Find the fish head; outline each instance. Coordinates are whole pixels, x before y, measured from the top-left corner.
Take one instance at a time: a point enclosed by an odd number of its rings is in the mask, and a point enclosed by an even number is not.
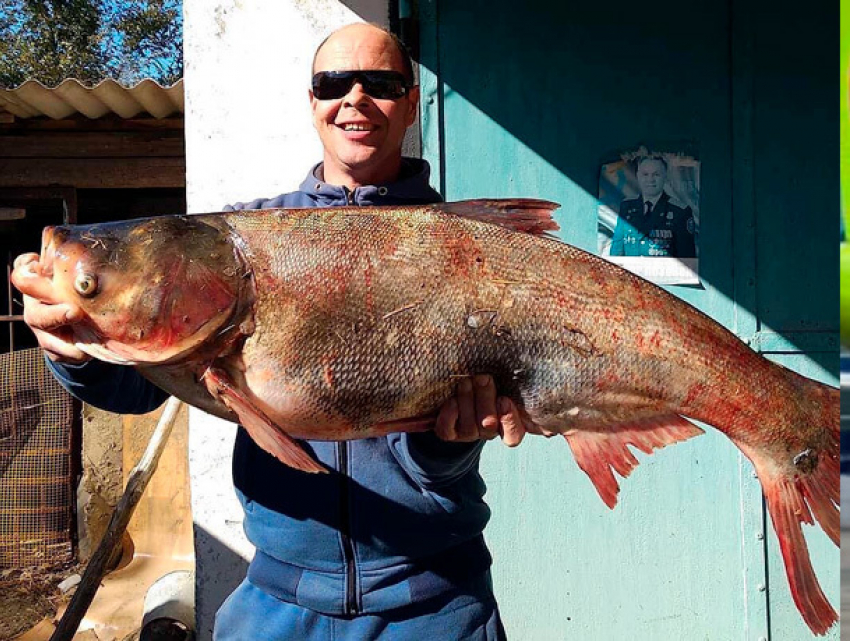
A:
[[[169,216],[95,225],[49,227],[44,230],[39,268],[42,277],[51,279],[56,302],[73,303],[85,311],[85,318],[72,326],[76,347],[97,359],[120,364],[152,364],[172,361],[190,352],[228,327],[250,280],[250,273],[232,234],[224,224],[211,224],[195,216]]]

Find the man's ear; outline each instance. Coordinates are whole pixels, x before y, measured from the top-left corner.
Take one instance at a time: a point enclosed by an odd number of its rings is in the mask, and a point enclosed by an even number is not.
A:
[[[407,95],[409,110],[406,116],[406,126],[411,126],[415,121],[417,113],[417,109],[420,98],[420,87],[417,85],[410,88]]]
[[[311,112],[315,112],[317,100],[316,100],[312,91],[312,89],[308,89],[308,96],[311,106]]]

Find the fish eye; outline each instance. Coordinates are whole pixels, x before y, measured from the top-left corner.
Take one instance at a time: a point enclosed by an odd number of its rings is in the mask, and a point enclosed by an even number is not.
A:
[[[98,281],[95,275],[90,273],[82,272],[77,275],[74,283],[74,287],[76,291],[80,296],[88,298],[93,296],[97,293],[98,285]]]

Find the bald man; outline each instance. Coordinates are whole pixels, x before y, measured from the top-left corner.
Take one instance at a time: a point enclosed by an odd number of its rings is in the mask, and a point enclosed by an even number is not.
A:
[[[403,434],[347,442],[303,441],[303,447],[330,470],[331,474],[310,475],[285,466],[255,444],[240,426],[236,437],[233,465],[234,485],[245,512],[244,529],[256,550],[246,578],[219,609],[214,632],[215,641],[405,640],[480,641],[505,638],[490,580],[491,557],[481,535],[490,515],[477,465],[483,443],[500,433],[506,445],[517,445],[526,432],[515,407],[507,398],[498,398],[491,376],[479,375],[459,382],[456,395],[441,408],[433,433]],[[323,161],[311,169],[297,191],[234,205],[231,209],[427,204],[441,200],[430,186],[427,162],[401,156],[405,130],[415,121],[419,97],[410,57],[396,37],[376,26],[357,23],[332,33],[316,51],[309,97],[314,124],[323,146]],[[143,413],[160,405],[168,396],[131,369],[90,360],[69,341],[69,325],[80,320],[80,310],[44,302],[23,282],[25,317],[45,351],[54,374],[74,395],[93,405],[121,413]],[[38,259],[33,253],[18,258],[19,267]]]

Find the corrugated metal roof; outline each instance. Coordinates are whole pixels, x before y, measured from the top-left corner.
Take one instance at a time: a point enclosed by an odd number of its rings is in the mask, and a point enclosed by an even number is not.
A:
[[[164,118],[176,112],[184,113],[184,92],[182,79],[170,87],[163,87],[151,79],[146,79],[129,88],[124,87],[114,80],[108,79],[88,88],[76,79],[67,79],[55,88],[49,88],[34,80],[27,81],[14,89],[0,89],[0,109],[5,110],[20,118],[47,116],[53,119],[62,119],[79,112],[92,120],[111,113],[127,119],[146,113],[158,118]]]

